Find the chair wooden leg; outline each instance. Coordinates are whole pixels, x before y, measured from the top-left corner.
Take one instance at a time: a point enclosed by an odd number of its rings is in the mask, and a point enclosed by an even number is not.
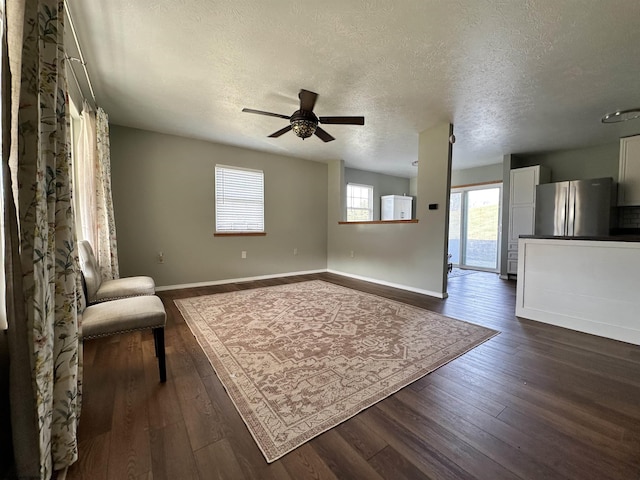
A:
[[[153,330],[154,336],[153,334],[154,340],[155,356],[158,357],[158,340],[156,332],[157,328]]]
[[[165,354],[164,331],[164,327],[153,329],[155,342],[156,346],[156,355],[158,359],[159,370],[160,376],[160,380],[162,383],[166,382],[166,367]]]

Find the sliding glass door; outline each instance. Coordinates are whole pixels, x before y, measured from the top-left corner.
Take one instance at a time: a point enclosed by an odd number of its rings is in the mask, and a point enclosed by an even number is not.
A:
[[[451,190],[449,230],[449,246],[450,262],[457,266],[481,270],[498,271],[499,245],[501,184],[491,184],[491,185],[459,188]]]
[[[449,262],[456,266],[461,264],[461,244],[462,226],[461,222],[462,216],[462,200],[463,193],[459,191],[457,192],[452,191],[450,197],[449,233],[448,253],[450,254]]]

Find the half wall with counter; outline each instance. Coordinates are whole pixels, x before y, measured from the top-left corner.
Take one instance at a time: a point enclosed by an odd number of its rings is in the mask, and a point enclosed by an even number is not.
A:
[[[596,237],[588,239],[558,237],[548,238],[532,237],[519,239],[518,275],[516,309],[517,316],[604,337],[640,345],[640,237]]]

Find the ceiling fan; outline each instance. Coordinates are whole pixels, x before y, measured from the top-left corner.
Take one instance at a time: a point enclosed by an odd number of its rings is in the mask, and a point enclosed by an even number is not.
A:
[[[318,117],[312,112],[319,94],[302,89],[299,91],[300,108],[290,116],[246,108],[242,110],[244,112],[277,117],[290,120],[290,125],[269,135],[269,137],[276,138],[291,130],[299,137],[303,139],[307,138],[314,134],[326,143],[336,139],[317,125],[318,123],[325,124],[337,124],[364,125],[364,117],[360,116],[342,116]]]

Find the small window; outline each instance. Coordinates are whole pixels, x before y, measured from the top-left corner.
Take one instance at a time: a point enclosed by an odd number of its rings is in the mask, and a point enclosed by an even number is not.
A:
[[[216,221],[216,233],[249,233],[264,232],[264,176],[263,171],[216,165],[215,170],[215,199]]]
[[[373,186],[353,184],[347,184],[347,221],[373,221]]]

